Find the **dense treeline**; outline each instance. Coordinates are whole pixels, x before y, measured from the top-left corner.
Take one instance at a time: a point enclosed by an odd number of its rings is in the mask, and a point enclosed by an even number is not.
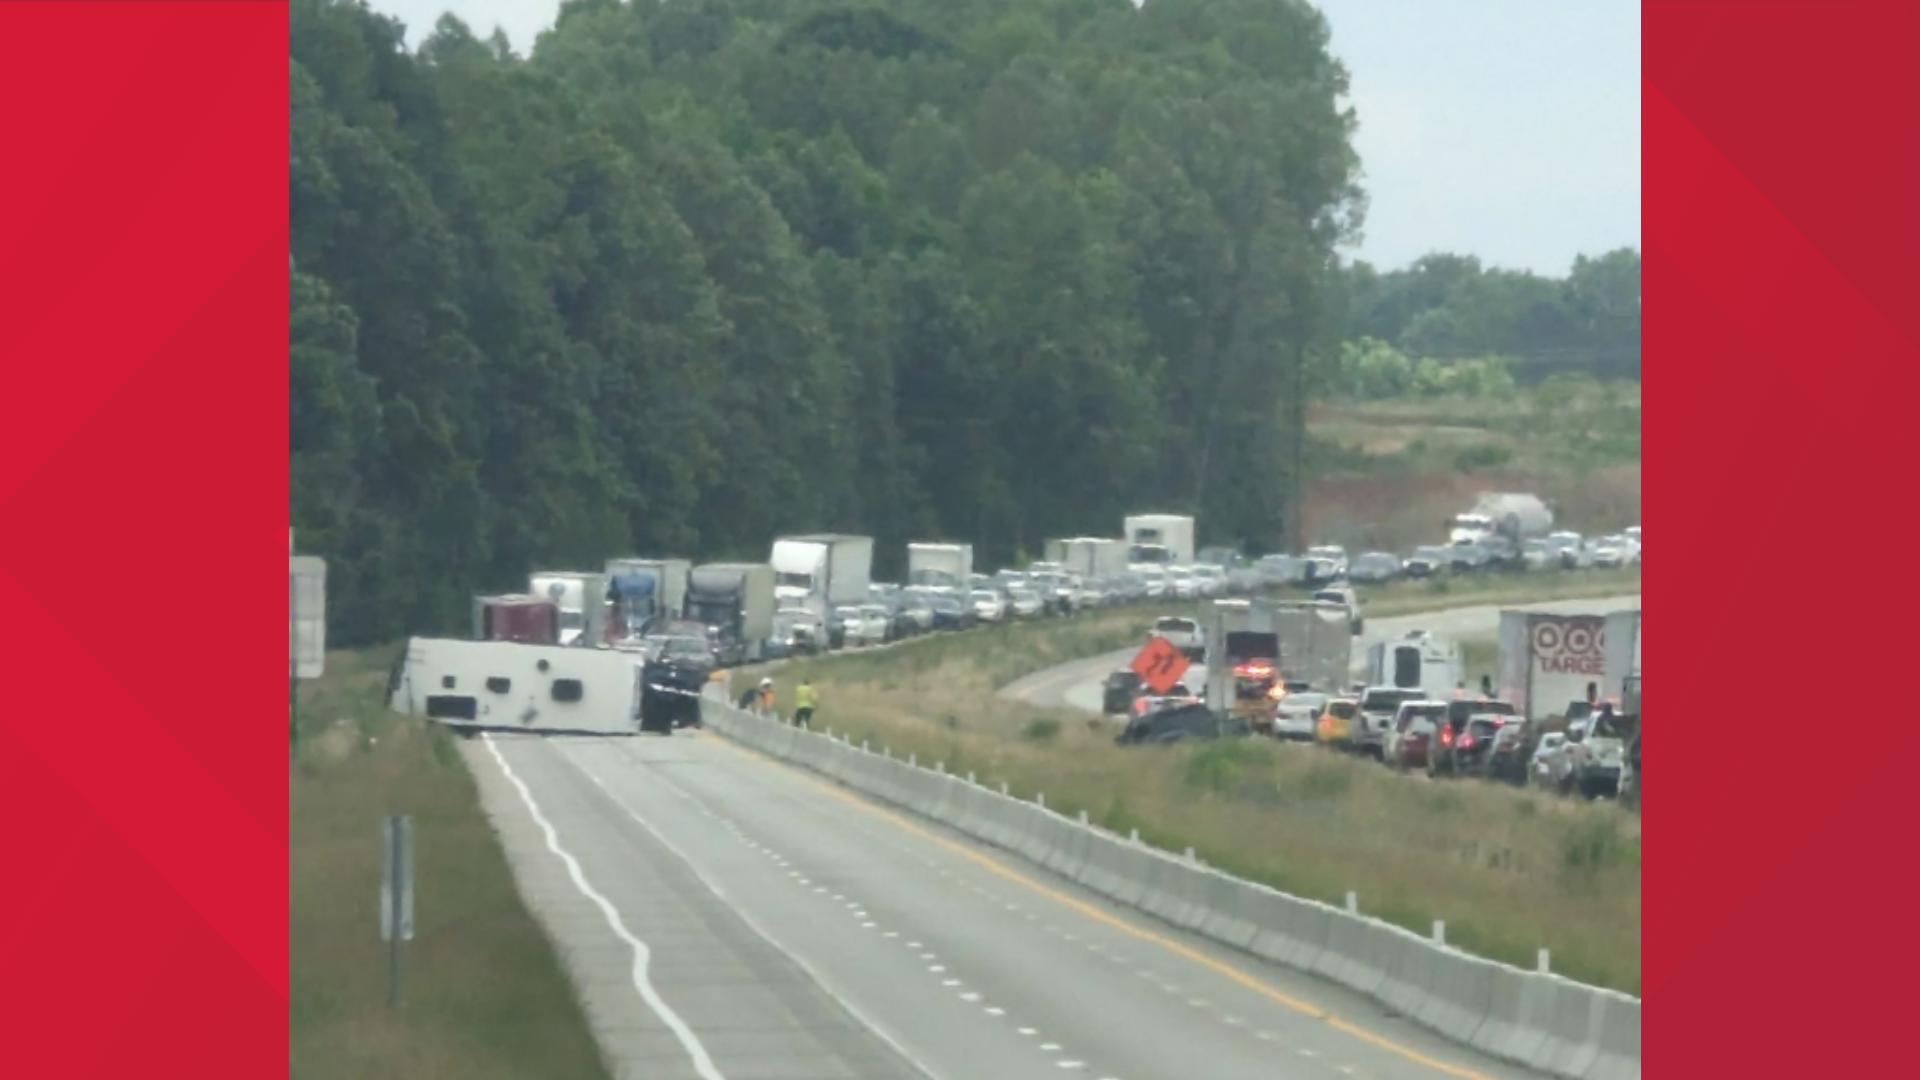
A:
[[[302,548],[330,558],[331,636],[344,644],[461,625],[473,590],[514,586],[532,566],[595,566],[610,554],[762,557],[776,532],[828,528],[871,532],[884,560],[911,538],[971,539],[989,565],[1059,534],[1112,530],[1128,509],[1196,510],[1212,538],[1275,538],[1286,521],[1292,427],[1344,336],[1483,348],[1471,319],[1428,330],[1478,296],[1462,285],[1342,268],[1333,251],[1359,227],[1358,164],[1322,17],[1294,0],[876,0],[572,0],[525,58],[448,18],[411,54],[398,24],[349,0],[292,2],[292,514]]]
[[[1578,257],[1566,279],[1549,279],[1530,273],[1482,267],[1477,258],[1450,254],[1432,254],[1401,270],[1382,273],[1362,262],[1344,272],[1342,287],[1349,308],[1345,335],[1356,340],[1372,339],[1410,357],[1444,360],[1492,356],[1506,359],[1514,377],[1528,381],[1560,372],[1576,372],[1605,377],[1638,379],[1640,372],[1640,260],[1638,252],[1624,248],[1595,257]]]

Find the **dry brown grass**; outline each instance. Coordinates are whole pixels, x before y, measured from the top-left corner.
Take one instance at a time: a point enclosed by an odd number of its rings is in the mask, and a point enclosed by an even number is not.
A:
[[[1638,521],[1640,513],[1639,391],[1632,384],[1615,384],[1564,395],[1536,387],[1510,400],[1418,399],[1316,405],[1309,416],[1314,440],[1332,450],[1330,459],[1307,482],[1304,525],[1311,540],[1399,551],[1443,537],[1442,523],[1486,490],[1532,491],[1553,504],[1564,527],[1589,532],[1616,529]]]
[[[382,700],[392,648],[330,654],[328,677],[302,688],[302,730],[292,780],[290,855],[290,1065],[296,1078],[512,1078],[530,1076],[602,1077],[607,1075],[570,986],[541,931],[523,905],[471,781],[447,733],[386,711]],[[389,812],[413,815],[416,849],[416,937],[405,952],[400,1007],[386,1006],[387,947],[379,940],[380,822]]]
[[[1119,748],[1112,741],[1115,725],[1069,710],[1038,708],[994,696],[995,687],[1088,647],[1088,630],[1041,622],[880,652],[805,662],[780,672],[783,690],[805,674],[822,693],[817,724],[994,784],[1004,781],[1023,798],[1044,790],[1049,804],[1176,850],[1190,845],[1210,864],[1294,893],[1335,902],[1354,889],[1364,910],[1423,933],[1444,918],[1451,942],[1481,954],[1530,966],[1540,946],[1552,949],[1555,969],[1576,978],[1638,992],[1640,903],[1638,820],[1609,803],[1577,803],[1493,783],[1396,775],[1376,764],[1309,747],[1248,740],[1169,748]],[[1095,633],[1135,640],[1144,624],[1143,612],[1112,613]]]

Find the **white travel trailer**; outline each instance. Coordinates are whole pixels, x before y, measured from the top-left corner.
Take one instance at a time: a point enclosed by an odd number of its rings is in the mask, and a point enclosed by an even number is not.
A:
[[[422,717],[455,728],[610,734],[630,734],[637,731],[642,662],[629,652],[500,641],[412,638],[392,680],[389,704],[394,711]]]

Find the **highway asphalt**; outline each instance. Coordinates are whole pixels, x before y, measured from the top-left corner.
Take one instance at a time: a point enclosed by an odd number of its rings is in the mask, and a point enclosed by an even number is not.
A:
[[[1353,657],[1356,674],[1363,670],[1367,649],[1374,642],[1401,638],[1411,630],[1422,629],[1464,643],[1477,640],[1492,640],[1497,634],[1499,611],[1519,609],[1579,614],[1597,614],[1640,607],[1639,595],[1512,605],[1489,605],[1453,608],[1412,615],[1366,619],[1364,633],[1354,638]],[[1001,695],[1042,706],[1066,706],[1093,713],[1101,712],[1102,684],[1107,674],[1127,665],[1139,648],[1131,648],[1062,664],[1015,681],[1000,690]],[[1205,683],[1205,666],[1196,662],[1181,678],[1196,693]]]
[[[461,744],[524,895],[558,947],[616,1076],[658,1078],[1005,1077],[1169,1078],[1515,1078],[1535,1075],[1463,1048],[1329,982],[1235,952],[1110,903],[1031,863],[704,732],[662,737],[484,736]]]

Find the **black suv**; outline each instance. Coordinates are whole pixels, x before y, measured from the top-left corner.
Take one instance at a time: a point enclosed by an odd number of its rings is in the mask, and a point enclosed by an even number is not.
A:
[[[1106,679],[1103,688],[1103,712],[1107,714],[1125,714],[1131,712],[1133,702],[1143,691],[1143,684],[1140,676],[1130,668],[1113,671]]]
[[[1448,702],[1446,715],[1439,725],[1428,753],[1427,770],[1430,777],[1453,775],[1466,771],[1479,764],[1480,753],[1492,750],[1492,739],[1470,729],[1469,719],[1487,718],[1488,735],[1495,726],[1492,718],[1515,717],[1515,710],[1511,703],[1485,697],[1455,699]]]
[[[1159,745],[1195,739],[1250,735],[1251,730],[1245,720],[1232,718],[1222,719],[1201,703],[1187,703],[1153,710],[1131,720],[1125,729],[1115,740],[1118,745]]]
[[[641,730],[670,734],[674,728],[701,725],[700,696],[713,668],[713,654],[705,638],[675,637],[666,640],[657,654],[647,661],[642,672],[643,684],[640,721]]]

